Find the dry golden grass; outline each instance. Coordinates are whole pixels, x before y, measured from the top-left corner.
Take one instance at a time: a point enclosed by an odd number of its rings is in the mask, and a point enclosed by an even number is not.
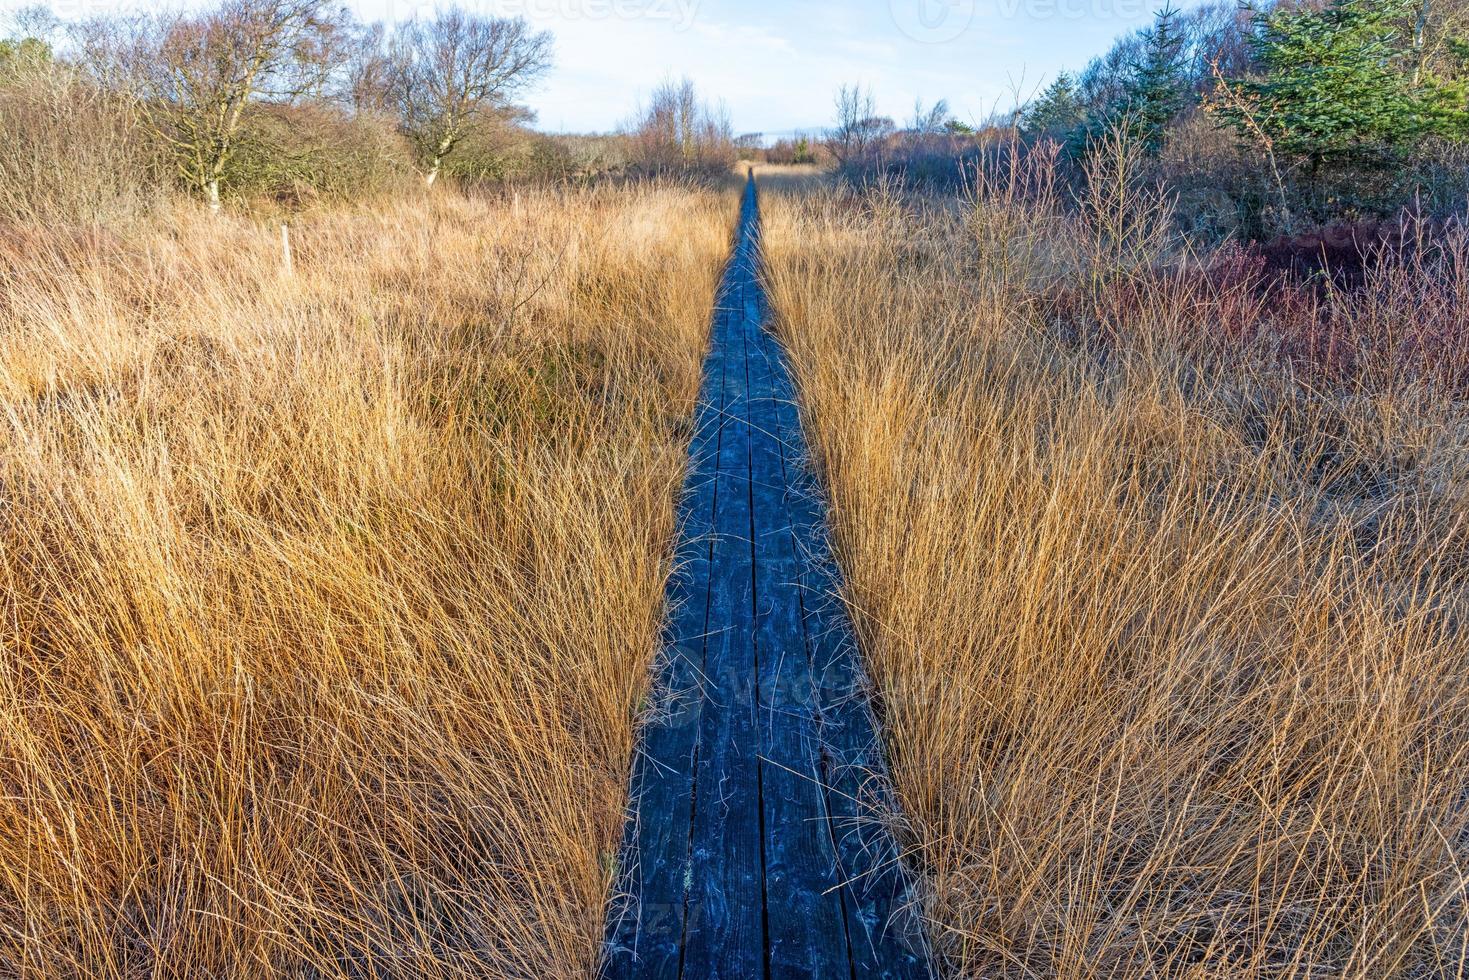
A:
[[[595,963],[621,823],[635,712],[656,638],[678,484],[710,305],[734,214],[730,198],[644,187],[475,200],[449,195],[312,218],[295,230],[295,277],[281,277],[277,230],[188,211],[125,240],[8,228],[0,241],[0,972],[17,977],[585,977]]]
[[[766,199],[766,244],[774,302],[791,349],[813,446],[832,486],[837,543],[859,632],[880,699],[904,823],[900,830],[921,880],[936,953],[948,975],[971,977],[1457,977],[1469,973],[1469,795],[1469,534],[1469,424],[1463,403],[1412,385],[1391,390],[1301,383],[1260,345],[1225,356],[1163,329],[1180,323],[1205,338],[1219,328],[1146,273],[1147,233],[1136,196],[1073,210],[1059,206],[1041,178],[1025,193],[991,183],[965,208],[875,195]],[[1058,328],[1044,295],[1059,282],[1094,292],[1099,343]],[[1104,303],[1118,281],[1134,284],[1131,306]]]
[[[762,189],[785,193],[805,193],[819,191],[829,179],[828,169],[812,164],[787,164],[741,161],[734,166],[735,172],[742,180],[752,169]]]

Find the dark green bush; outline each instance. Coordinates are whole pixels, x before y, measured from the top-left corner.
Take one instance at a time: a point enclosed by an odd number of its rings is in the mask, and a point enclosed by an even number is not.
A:
[[[371,197],[403,189],[415,181],[410,151],[389,120],[368,114],[353,115],[333,106],[308,104],[296,106],[258,106],[248,117],[223,190],[231,197],[245,200],[265,198],[292,206],[320,200],[339,201]]]
[[[611,167],[579,152],[574,139],[537,133],[513,121],[486,122],[475,128],[456,149],[455,156],[445,162],[444,173],[462,183],[485,184],[512,182],[562,181],[606,172]]]

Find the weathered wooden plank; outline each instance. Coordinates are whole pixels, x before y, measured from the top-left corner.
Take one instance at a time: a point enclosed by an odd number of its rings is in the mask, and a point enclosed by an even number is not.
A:
[[[760,745],[755,713],[754,612],[749,455],[750,448],[745,340],[740,317],[731,316],[724,387],[725,418],[720,447],[709,636],[706,659],[708,690],[703,709],[697,759],[690,897],[685,936],[683,976],[703,980],[745,980],[765,975],[764,908],[760,799]],[[744,275],[737,260],[735,275]]]
[[[758,202],[751,182],[742,205],[741,227],[719,296],[681,516],[680,572],[669,583],[670,616],[662,675],[667,698],[645,723],[632,789],[636,818],[629,822],[624,883],[634,901],[613,907],[603,974],[609,977],[759,978],[764,977],[928,977],[921,933],[893,842],[865,800],[884,813],[892,803],[850,623],[838,599],[840,578],[828,549],[824,499],[808,466],[788,369],[778,342],[763,328],[768,306],[758,278]]]
[[[609,913],[608,938],[601,975],[609,980],[631,977],[678,978],[681,965],[689,871],[695,756],[703,700],[705,645],[708,623],[719,439],[724,413],[724,375],[732,298],[724,287],[714,315],[691,442],[684,489],[679,501],[679,543],[665,603],[668,613],[655,690],[641,729],[640,747],[631,781],[629,822],[620,860],[623,869],[618,894]]]
[[[752,482],[755,505],[756,645],[760,669],[760,721],[766,759],[762,788],[765,823],[766,902],[771,911],[767,933],[771,976],[820,978],[850,976],[850,963],[838,865],[829,824],[821,771],[819,721],[802,616],[797,558],[787,499],[779,415],[767,341],[757,319],[749,318],[751,382]]]
[[[826,499],[810,461],[800,422],[795,390],[783,352],[772,338],[769,346],[789,489],[787,498],[798,546],[804,623],[810,650],[821,728],[822,775],[840,871],[854,978],[918,978],[931,976],[923,931],[894,840],[879,818],[894,809],[880,742],[868,702],[869,690],[847,613],[841,601],[841,577],[829,546]]]

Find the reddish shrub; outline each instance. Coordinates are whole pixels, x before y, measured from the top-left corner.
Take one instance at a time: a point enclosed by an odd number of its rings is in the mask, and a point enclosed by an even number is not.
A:
[[[1225,245],[1205,258],[1056,290],[1048,297],[1050,313],[1078,340],[1111,347],[1162,337],[1203,352],[1230,354],[1249,348],[1262,349],[1302,374],[1325,383],[1381,390],[1424,384],[1445,387],[1456,396],[1469,396],[1469,232],[1462,222],[1437,223],[1402,221],[1393,224],[1337,226],[1263,246]],[[1310,274],[1309,256],[1319,256],[1320,266]]]

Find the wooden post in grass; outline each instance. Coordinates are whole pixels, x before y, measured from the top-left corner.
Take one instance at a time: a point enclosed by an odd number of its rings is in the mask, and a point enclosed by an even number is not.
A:
[[[283,222],[280,227],[282,255],[283,260],[282,271],[283,277],[290,279],[293,275],[293,263],[288,224]]]

